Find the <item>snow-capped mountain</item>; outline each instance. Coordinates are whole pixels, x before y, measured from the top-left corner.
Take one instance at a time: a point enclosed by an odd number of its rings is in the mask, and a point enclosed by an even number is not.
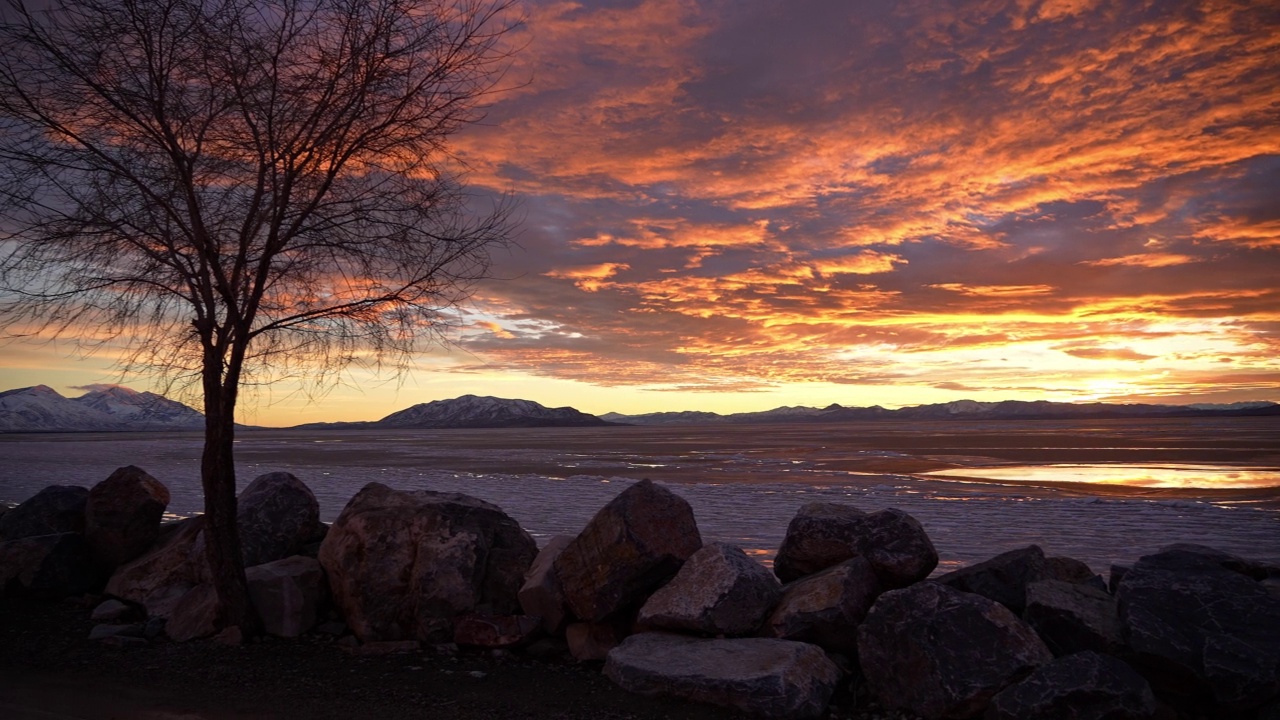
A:
[[[139,392],[121,387],[112,387],[92,391],[76,398],[67,398],[47,386],[40,385],[0,392],[0,432],[140,431],[163,430],[201,430],[204,424],[204,417],[194,409],[151,392]]]
[[[569,407],[549,408],[532,401],[465,395],[457,398],[419,404],[384,417],[373,425],[383,427],[422,428],[480,428],[601,426],[611,424],[604,420]]]

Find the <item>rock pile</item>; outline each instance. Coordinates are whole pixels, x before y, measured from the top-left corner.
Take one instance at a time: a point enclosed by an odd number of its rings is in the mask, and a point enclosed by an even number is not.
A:
[[[692,510],[681,497],[650,481],[635,482],[599,511],[578,535],[553,538],[542,548],[500,508],[462,494],[398,491],[373,482],[354,495],[331,528],[319,523],[316,499],[302,481],[282,472],[255,479],[240,496],[238,518],[250,596],[266,632],[287,638],[309,633],[338,636],[353,653],[372,654],[462,645],[539,654],[565,647],[578,660],[604,661],[605,675],[635,693],[672,695],[768,717],[821,718],[841,684],[888,707],[924,718],[1103,718],[1122,720],[1222,717],[1263,720],[1280,714],[1280,570],[1201,546],[1176,544],[1112,572],[1110,586],[1078,560],[1047,556],[1034,545],[931,579],[938,555],[920,522],[893,508],[870,513],[842,504],[811,504],[798,509],[770,571],[731,544],[703,544]],[[93,640],[125,645],[213,636],[234,643],[239,634],[216,627],[200,517],[160,524],[169,492],[142,470],[128,466],[93,488],[51,487],[0,515],[0,592],[53,598],[95,591],[110,597],[94,610]]]

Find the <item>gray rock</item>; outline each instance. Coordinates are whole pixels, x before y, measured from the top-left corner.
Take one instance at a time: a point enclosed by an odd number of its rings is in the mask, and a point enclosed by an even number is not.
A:
[[[1064,556],[1045,557],[1044,574],[1041,578],[1091,586],[1104,591],[1108,591],[1107,582],[1088,565],[1080,560]]]
[[[89,640],[101,640],[110,637],[122,636],[142,638],[145,627],[143,623],[135,623],[131,624],[100,624],[96,625],[92,628],[88,637]]]
[[[136,558],[152,546],[158,536],[161,521],[170,499],[170,493],[163,484],[138,467],[125,465],[90,489],[85,511],[85,534],[94,560],[106,575],[120,565]]]
[[[84,536],[76,531],[56,534],[25,537],[0,543],[0,596],[26,595],[54,599],[87,592],[100,587],[101,577],[92,563]]]
[[[553,536],[538,553],[524,577],[524,582],[517,594],[522,611],[527,615],[541,618],[544,630],[553,634],[561,632],[568,619],[567,608],[559,579],[554,570],[554,561],[572,540],[572,536]]]
[[[1122,653],[1124,646],[1123,632],[1116,599],[1107,592],[1091,584],[1073,583],[1056,580],[1042,580],[1028,585],[1026,591],[1026,608],[1022,617],[1039,635],[1050,649],[1059,657],[1086,650],[1112,654]]]
[[[856,654],[858,638],[857,629],[883,589],[866,558],[857,557],[787,585],[783,597],[765,624],[761,634],[766,636],[814,643],[828,650],[849,654]]]
[[[927,577],[937,565],[937,553],[922,526],[907,513],[892,508],[872,513],[865,513],[851,506],[832,503],[812,503],[802,507],[790,523],[774,563],[774,571],[783,582],[790,582],[856,556],[863,556],[871,563],[882,585],[892,588],[904,587]]]
[[[644,633],[630,637],[609,653],[604,672],[611,680],[628,691],[646,695],[663,695],[734,708],[758,716],[784,718],[816,718],[824,715],[832,693],[841,676],[838,669],[819,648],[809,644],[766,638],[700,639],[664,633]]]
[[[905,589],[888,591],[880,596],[860,627],[858,649],[860,664],[870,690],[887,706],[908,710],[925,718],[967,718],[981,714],[995,694],[1053,658],[1051,653],[1034,631],[1003,605],[982,596],[963,592],[935,582],[922,582]]]
[[[85,529],[85,509],[89,493],[88,489],[77,486],[55,486],[44,487],[33,496],[0,516],[0,540],[14,540],[23,538],[66,533],[83,533]]]
[[[1040,546],[1031,545],[1003,553],[993,558],[937,577],[935,581],[962,591],[981,595],[1000,603],[1020,616],[1026,605],[1026,588],[1029,583],[1044,579],[1046,575],[1046,560]]]
[[[203,554],[197,550],[196,541],[204,526],[204,516],[198,516],[162,526],[156,543],[141,556],[117,568],[106,584],[105,593],[143,606],[149,617],[168,618],[179,600],[207,575],[207,563]]]
[[[772,573],[737,547],[721,543],[710,543],[691,555],[671,582],[656,591],[641,608],[638,619],[639,624],[659,628],[717,635],[737,636],[754,634],[764,618],[781,597],[781,586]]]
[[[310,489],[292,474],[285,472],[275,472],[258,476],[237,497],[237,524],[245,567],[250,567],[299,554],[305,545],[312,541],[320,524],[318,502]]]
[[[642,480],[626,489],[601,509],[553,563],[567,602],[574,615],[583,621],[598,622],[620,611],[637,608],[648,595],[673,577],[687,558],[703,545],[689,502],[649,480]]]
[[[1025,720],[1029,718],[1059,718],[1067,720],[1145,720],[1155,717],[1157,707],[1155,698],[1146,680],[1131,667],[1116,658],[1092,652],[1082,652],[1057,659],[1037,669],[1025,679],[1003,690],[995,696],[985,716],[986,720]]]
[[[127,604],[115,599],[107,599],[95,607],[91,614],[90,619],[96,622],[105,623],[120,619],[132,614],[133,608]]]
[[[377,483],[369,483],[351,499],[329,531],[321,547],[320,560],[328,576],[334,600],[354,634],[364,642],[408,640],[431,642],[452,640],[453,617],[472,613],[515,614],[520,610],[517,595],[525,574],[537,552],[536,543],[517,523],[496,506],[462,494],[396,491]]]
[[[320,606],[328,596],[328,588],[323,569],[317,559],[297,555],[246,569],[247,588],[252,602],[262,622],[264,631],[278,637],[297,637],[309,631],[316,625]]]
[[[1157,694],[1180,706],[1210,703],[1233,710],[1247,710],[1260,707],[1280,694],[1280,603],[1262,584],[1243,572],[1238,558],[1197,547],[1177,546],[1141,558],[1122,579],[1117,591],[1120,614],[1135,665],[1151,683]]]

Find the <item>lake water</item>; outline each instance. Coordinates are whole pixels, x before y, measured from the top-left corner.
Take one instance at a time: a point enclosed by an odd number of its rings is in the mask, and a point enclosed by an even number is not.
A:
[[[798,507],[811,501],[842,502],[870,511],[896,506],[922,522],[942,557],[940,571],[979,561],[1005,550],[1036,542],[1049,554],[1077,557],[1101,573],[1173,542],[1202,542],[1247,557],[1280,564],[1280,420],[1271,418],[1122,421],[878,423],[799,425],[416,431],[245,431],[236,444],[240,487],[261,473],[280,470],[294,473],[315,491],[324,520],[332,521],[357,489],[374,480],[396,488],[465,492],[501,506],[541,542],[555,534],[577,534],[594,513],[630,483],[648,476],[691,502],[705,540],[731,541],[769,563]],[[137,464],[171,488],[170,513],[184,515],[200,512],[199,434],[0,435],[0,501],[19,502],[49,484],[93,485],[121,465]]]

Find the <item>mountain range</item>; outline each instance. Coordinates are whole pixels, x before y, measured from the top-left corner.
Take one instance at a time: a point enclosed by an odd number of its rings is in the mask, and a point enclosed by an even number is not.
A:
[[[40,385],[0,392],[0,432],[145,431],[168,430],[203,430],[204,416],[190,407],[151,392],[138,392],[118,385],[91,391],[79,397],[67,398],[47,386]]]
[[[652,413],[633,415],[610,413],[597,417],[569,407],[549,408],[533,401],[466,395],[456,398],[418,404],[371,422],[306,423],[297,429],[413,428],[418,429],[561,427],[585,427],[619,425],[683,425],[846,422],[873,420],[1011,420],[1244,416],[1280,416],[1280,404],[1264,401],[1224,404],[1163,405],[1148,404],[1062,403],[1043,401],[980,402],[968,400],[893,409],[879,407],[849,407],[833,404],[823,408],[782,407],[767,411],[729,414],[693,411]],[[152,431],[159,430],[202,430],[204,417],[192,408],[151,392],[139,392],[117,386],[95,390],[76,398],[66,398],[45,385],[0,392],[0,432]]]

